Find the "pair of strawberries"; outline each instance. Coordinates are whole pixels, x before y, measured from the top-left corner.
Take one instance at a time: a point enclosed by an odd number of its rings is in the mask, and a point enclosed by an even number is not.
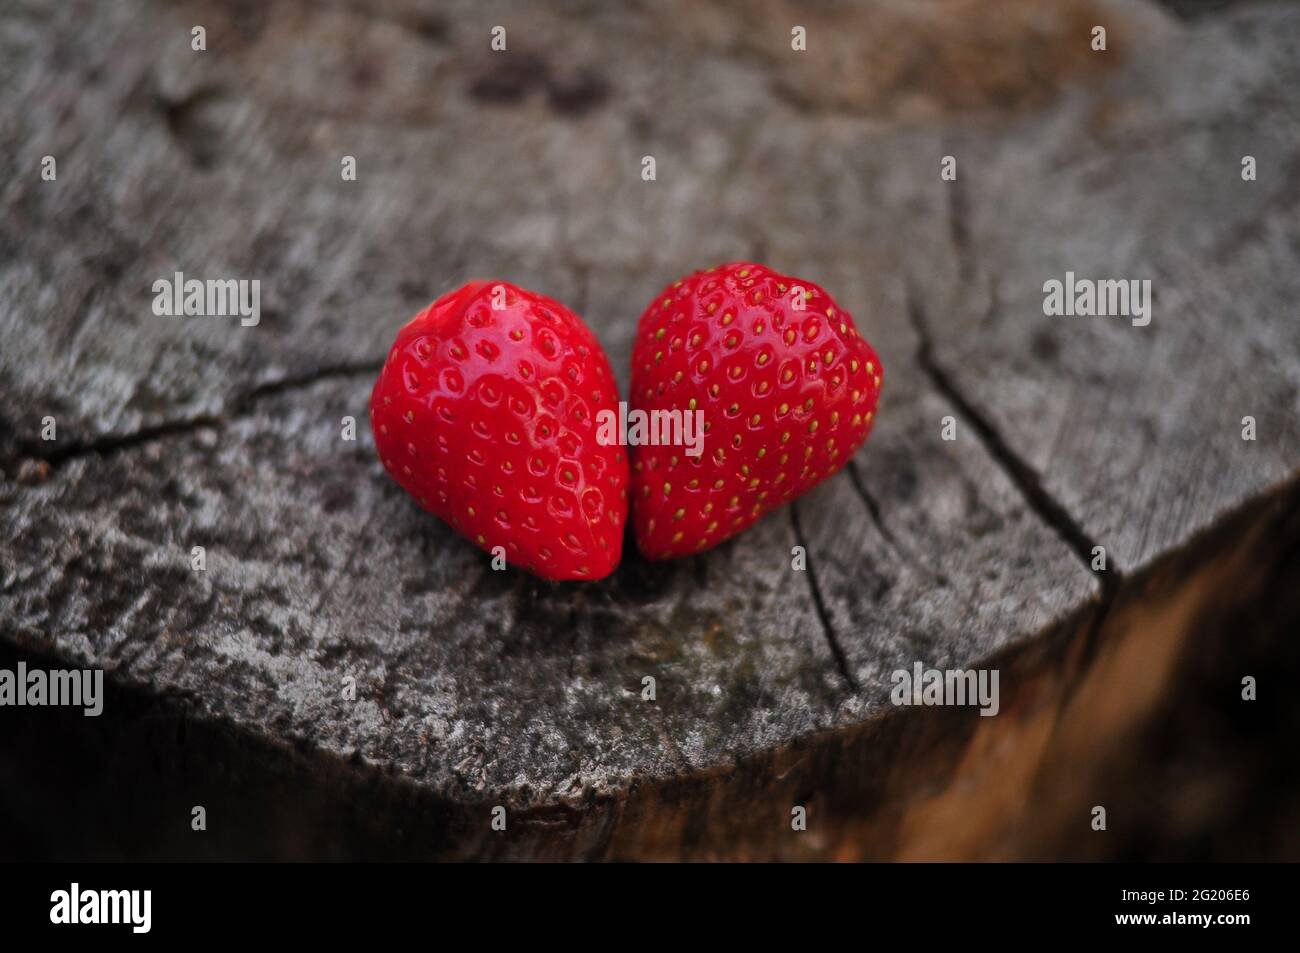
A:
[[[551,580],[602,579],[618,566],[629,505],[639,550],[650,560],[688,555],[714,547],[841,469],[869,436],[880,392],[883,368],[874,350],[823,288],[755,264],[737,263],[687,276],[659,294],[640,318],[632,359],[631,411],[703,414],[703,448],[647,443],[626,447],[599,425],[618,413],[619,396],[608,358],[579,315],[551,299],[504,282],[473,282],[435,301],[400,330],[371,395],[371,422],[380,459],[391,476],[423,506],[489,553],[501,546],[508,561]]]

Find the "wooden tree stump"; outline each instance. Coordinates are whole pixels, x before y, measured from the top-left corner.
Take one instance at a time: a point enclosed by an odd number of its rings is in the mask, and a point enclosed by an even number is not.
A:
[[[1300,10],[1286,4],[1245,6],[1182,22],[1148,4],[1060,3],[1024,42],[1033,3],[1000,5],[1001,15],[937,1],[906,17],[873,3],[799,13],[770,2],[743,21],[731,3],[682,4],[672,13],[451,5],[435,15],[398,3],[206,5],[132,2],[23,7],[0,20],[0,159],[7,170],[0,205],[0,658],[106,668],[113,692],[99,721],[46,711],[0,712],[13,731],[3,772],[43,759],[66,770],[0,788],[0,819],[20,854],[472,858],[1026,856],[1049,841],[1080,857],[1103,849],[1067,838],[1020,842],[1006,832],[1043,767],[1082,749],[1044,739],[1087,723],[1061,706],[1128,642],[1119,612],[1168,613],[1168,660],[1211,638],[1177,608],[1185,581],[1229,620],[1242,577],[1294,582],[1286,548],[1300,460],[1300,109]],[[646,564],[629,541],[620,570],[600,584],[555,585],[505,571],[419,509],[383,474],[365,425],[368,392],[396,329],[424,304],[472,277],[501,277],[568,301],[605,343],[624,391],[636,319],[658,289],[692,269],[752,258],[823,284],[851,311],[889,369],[875,433],[847,470],[718,550],[669,564]],[[890,675],[919,661],[935,669],[1001,667],[1004,716],[895,709]],[[154,315],[151,283],[174,275],[260,279],[262,321]],[[1152,280],[1152,321],[1044,315],[1044,282],[1066,275]],[[1022,758],[993,794],[977,764],[998,765],[999,744]],[[873,68],[844,73],[869,34],[890,37]],[[788,49],[793,23],[804,23],[825,56]],[[191,805],[209,805],[209,834],[190,834]],[[1254,621],[1268,631],[1292,618],[1282,603]],[[1108,52],[1089,50],[1091,24],[1108,26]],[[1206,538],[1244,556],[1207,563]],[[973,832],[956,833],[958,810],[982,811]],[[794,805],[809,807],[809,831],[790,831]],[[507,52],[489,48],[495,24],[508,28]],[[507,831],[490,829],[492,807],[506,807]],[[806,547],[808,570],[792,570],[792,547]],[[1153,586],[1164,601],[1131,608]]]

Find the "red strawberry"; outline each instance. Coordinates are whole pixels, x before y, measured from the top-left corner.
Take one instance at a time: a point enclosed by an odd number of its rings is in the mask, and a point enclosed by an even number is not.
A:
[[[618,390],[605,353],[581,319],[561,303],[505,282],[472,282],[434,302],[400,330],[371,396],[371,423],[379,456],[391,476],[422,505],[486,551],[503,546],[507,560],[547,579],[598,579],[610,574],[619,562],[627,510],[628,463],[622,448],[597,444],[595,418],[603,408],[617,412]]]
[[[875,350],[858,333],[851,317],[818,285],[753,264],[735,263],[686,277],[663,291],[641,317],[633,352],[631,406],[646,411],[703,411],[704,447],[699,456],[689,457],[680,446],[639,445],[633,448],[634,527],[639,548],[649,559],[664,559],[708,549],[735,535],[781,504],[796,498],[843,467],[870,434],[884,371]]]

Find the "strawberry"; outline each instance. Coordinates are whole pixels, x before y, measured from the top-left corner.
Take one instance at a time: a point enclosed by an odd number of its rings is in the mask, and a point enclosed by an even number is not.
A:
[[[693,274],[667,287],[641,316],[633,351],[631,404],[634,411],[703,411],[704,447],[692,458],[680,446],[640,445],[633,447],[633,520],[638,547],[648,559],[666,559],[712,548],[840,470],[869,436],[880,392],[883,370],[878,355],[826,291],[812,282],[782,275],[758,264],[736,263]]]
[[[372,392],[370,414],[376,447],[386,471],[423,506],[487,552],[503,546],[506,560],[549,580],[598,579],[610,574],[619,562],[627,510],[628,464],[623,448],[597,444],[595,418],[602,409],[616,410],[620,398],[606,355],[583,321],[560,302],[505,282],[472,282],[432,303],[400,330]]]

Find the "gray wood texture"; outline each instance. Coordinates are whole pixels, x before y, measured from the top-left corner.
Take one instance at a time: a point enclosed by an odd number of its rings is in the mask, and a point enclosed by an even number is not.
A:
[[[449,808],[457,819],[428,851],[454,853],[482,833],[491,804],[539,817],[538,856],[554,810],[606,810],[640,788],[712,807],[781,768],[784,750],[813,790],[849,767],[824,753],[847,746],[891,712],[889,673],[913,665],[968,667],[1036,645],[1103,612],[1121,581],[1281,484],[1300,467],[1300,110],[1300,9],[1267,3],[1180,23],[1148,4],[1062,3],[1024,41],[1029,4],[1011,4],[998,30],[983,16],[903,16],[886,5],[835,6],[801,17],[768,3],[744,25],[730,3],[616,11],[593,5],[451,5],[430,13],[395,4],[156,4],[20,4],[0,20],[0,329],[0,637],[14,649],[105,668],[122,689],[182,701],[188,714],[275,751],[307,752],[319,769],[385,778]],[[629,543],[619,572],[599,585],[550,585],[514,571],[494,573],[478,551],[421,511],[382,473],[365,425],[369,387],[396,329],[423,304],[471,277],[503,277],[570,302],[603,340],[624,390],[636,317],[660,287],[691,269],[748,257],[824,284],[851,313],[888,368],[877,429],[849,469],[717,551],[666,565],[645,564]],[[1152,278],[1157,296],[1148,328],[1117,318],[1044,316],[1041,285],[1070,269],[1083,277]],[[154,316],[150,285],[173,274],[260,279],[263,320]],[[871,70],[837,74],[870,28],[893,38]],[[811,53],[788,51],[789,24],[808,22]],[[1087,51],[1090,23],[1109,24],[1111,52]],[[509,52],[489,51],[489,30],[508,27]],[[606,824],[654,825],[649,807]],[[207,27],[208,51],[189,49],[191,25]],[[1087,565],[1093,545],[1107,548],[1109,572]],[[360,421],[356,443],[339,439],[345,414]],[[1242,182],[1240,159],[1257,156],[1258,181]],[[340,179],[342,156],[357,157],[358,181]],[[656,156],[657,181],[641,181],[641,156]],[[790,569],[794,545],[807,547],[809,571]],[[1258,441],[1241,441],[1242,416],[1257,418]],[[207,547],[207,571],[189,569],[194,545]],[[45,154],[59,161],[55,183],[38,175]],[[957,158],[957,182],[939,178],[944,155]],[[40,440],[45,415],[58,420],[58,441]],[[643,677],[657,679],[657,701],[641,700]],[[944,416],[956,417],[957,440],[940,439]]]

